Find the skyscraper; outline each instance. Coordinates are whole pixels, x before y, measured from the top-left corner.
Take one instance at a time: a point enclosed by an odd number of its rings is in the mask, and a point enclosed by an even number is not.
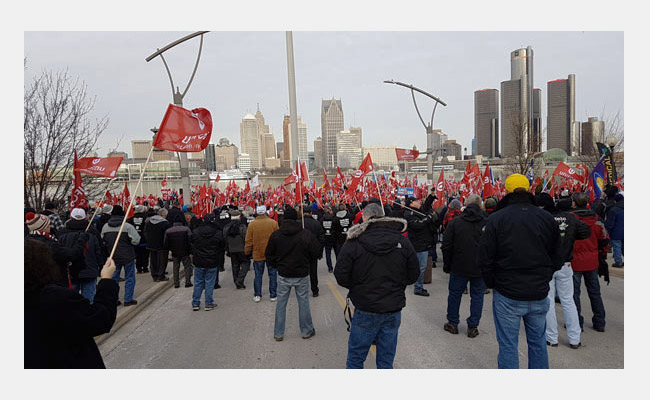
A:
[[[231,144],[227,138],[220,138],[219,143],[214,147],[215,159],[215,166],[217,171],[221,171],[233,168],[237,165],[238,161],[239,153],[239,149],[233,144]]]
[[[263,137],[264,151],[264,158],[276,158],[276,148],[275,141],[274,137],[272,133],[264,133],[262,137]]]
[[[515,156],[523,153],[538,152],[541,144],[541,100],[541,91],[533,87],[533,51],[531,46],[511,51],[511,80],[501,82],[501,156]]]
[[[204,151],[205,155],[205,160],[206,170],[209,171],[216,171],[215,146],[214,144],[210,143],[205,149]]]
[[[285,115],[283,119],[283,154],[281,163],[282,167],[291,167],[291,147],[290,132],[289,128],[290,124],[290,115]]]
[[[358,168],[361,163],[362,159],[361,134],[361,130],[357,128],[353,133],[352,129],[348,131],[341,131],[337,136],[337,151],[336,155],[337,161],[337,166],[344,168]]]
[[[499,153],[499,136],[498,132],[499,126],[499,91],[495,89],[482,89],[474,92],[474,106],[475,114],[474,119],[475,139],[473,149],[473,154],[482,155],[486,157],[496,157]]]
[[[298,137],[298,144],[299,148],[298,151],[298,155],[301,160],[307,160],[308,156],[307,133],[307,124],[302,122],[301,116],[297,116],[297,123],[298,127],[297,131]],[[291,125],[289,120],[287,129],[291,133]]]
[[[581,137],[581,154],[588,155],[592,155],[597,154],[597,149],[596,142],[604,143],[604,134],[605,130],[604,121],[599,121],[598,117],[589,117],[587,122],[582,122]]]
[[[337,149],[337,144],[336,142],[338,133],[344,130],[344,118],[341,99],[337,100],[333,98],[330,100],[322,100],[321,119],[322,140],[323,142],[322,156],[323,164],[326,168],[334,168],[338,165],[336,157]]]
[[[575,118],[575,74],[570,74],[567,79],[559,79],[547,82],[548,99],[547,112],[547,136],[548,140],[547,149],[559,148],[565,151],[569,155],[575,155],[579,149],[574,149],[577,142],[575,137],[577,133],[574,126]]]
[[[258,169],[262,167],[262,157],[260,136],[258,132],[258,122],[256,118],[249,113],[242,120],[240,124],[240,130],[241,148],[242,154],[247,154],[250,158],[250,168],[254,169]]]

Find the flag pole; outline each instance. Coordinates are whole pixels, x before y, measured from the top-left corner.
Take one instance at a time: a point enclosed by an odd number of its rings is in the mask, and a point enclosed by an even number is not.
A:
[[[111,252],[108,258],[112,259],[114,254],[121,235],[128,215],[132,207],[134,202],[135,196],[131,196],[131,199],[128,207],[126,211],[119,231],[114,244]],[[153,143],[149,153],[143,168],[142,169],[139,180],[134,192],[135,194],[141,185],[145,170],[148,165],[151,156],[154,148]]]
[[[92,222],[97,214],[99,207],[96,206],[95,209],[94,213],[90,220],[89,221],[87,228],[86,227],[85,232],[87,232],[92,223]],[[106,193],[108,190],[113,181],[117,178],[115,177],[109,181],[109,182],[104,192],[101,200],[100,201],[102,203],[106,196]]]
[[[403,207],[412,211],[416,213],[426,217],[427,215],[417,210],[410,207],[406,206],[402,204],[399,204],[399,206]],[[396,204],[394,201],[388,200],[388,202],[394,205]]]
[[[376,176],[374,166],[373,167],[373,176],[375,181],[379,196],[380,203],[382,208],[382,212],[384,216],[386,216],[385,213],[383,202],[382,197],[381,199],[381,194],[380,190]]]

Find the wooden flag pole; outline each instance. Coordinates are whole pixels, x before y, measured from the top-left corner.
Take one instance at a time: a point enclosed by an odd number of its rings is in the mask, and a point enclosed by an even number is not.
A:
[[[128,215],[134,203],[135,195],[132,195],[129,205],[126,211],[119,231],[114,244],[111,252],[108,258],[112,259],[114,254],[121,235]],[[137,192],[142,182],[142,181],[146,167],[147,167],[154,148],[153,143],[141,173],[138,183],[135,189],[134,193],[138,193]]]
[[[384,216],[386,216],[385,213],[383,202],[382,197],[381,199],[381,194],[380,190],[376,176],[374,168],[374,165],[373,167],[373,177],[375,181],[379,196],[380,203],[382,208],[382,212]]]
[[[426,217],[428,215],[410,207],[406,206],[403,204],[399,204],[399,206],[403,207],[412,211],[416,213]],[[394,205],[396,204],[394,201],[388,200],[388,202]]]
[[[92,222],[97,214],[99,207],[95,206],[95,211],[92,217],[89,221],[87,228],[86,227],[85,232],[87,232],[92,223]],[[112,183],[116,178],[117,177],[115,177],[111,179],[108,184],[100,202],[104,202],[103,201],[105,198],[109,188]]]

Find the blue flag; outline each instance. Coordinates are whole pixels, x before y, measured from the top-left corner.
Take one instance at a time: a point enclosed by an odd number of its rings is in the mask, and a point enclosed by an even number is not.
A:
[[[526,178],[527,178],[529,182],[529,186],[532,186],[533,178],[533,159],[531,159],[531,161],[528,172],[526,174]]]
[[[607,155],[603,155],[599,161],[592,171],[589,177],[588,184],[593,190],[594,196],[594,201],[600,198],[604,189],[605,184],[606,180],[606,170],[605,166],[604,161]]]

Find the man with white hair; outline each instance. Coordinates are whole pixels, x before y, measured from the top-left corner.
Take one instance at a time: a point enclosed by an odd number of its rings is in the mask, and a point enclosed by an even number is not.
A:
[[[251,221],[247,229],[245,241],[245,254],[249,256],[252,252],[255,273],[254,284],[254,302],[260,302],[262,297],[262,282],[264,270],[266,263],[265,251],[271,234],[279,229],[277,222],[267,216],[266,211],[266,206],[260,204],[256,209],[256,215],[255,220]],[[268,265],[270,301],[276,301],[277,297],[277,270],[274,266]]]
[[[346,368],[362,368],[372,343],[377,340],[376,357],[377,368],[392,368],[397,346],[398,332],[401,321],[401,310],[406,304],[405,288],[416,282],[420,274],[419,261],[411,241],[401,234],[407,230],[407,221],[401,218],[383,217],[384,211],[379,204],[370,203],[362,211],[363,223],[354,226],[347,231],[347,239],[337,258],[334,274],[339,285],[349,289],[348,295],[355,308],[350,330]]]
[[[447,322],[443,325],[444,330],[458,335],[459,311],[462,295],[469,281],[470,287],[470,315],[467,321],[467,336],[473,338],[479,335],[478,327],[482,312],[484,295],[486,286],[481,276],[481,271],[476,263],[479,241],[486,222],[486,215],[482,209],[483,203],[479,195],[471,194],[466,201],[464,211],[450,222],[445,230],[444,239],[441,249],[443,254],[443,271],[450,274],[448,287]]]

